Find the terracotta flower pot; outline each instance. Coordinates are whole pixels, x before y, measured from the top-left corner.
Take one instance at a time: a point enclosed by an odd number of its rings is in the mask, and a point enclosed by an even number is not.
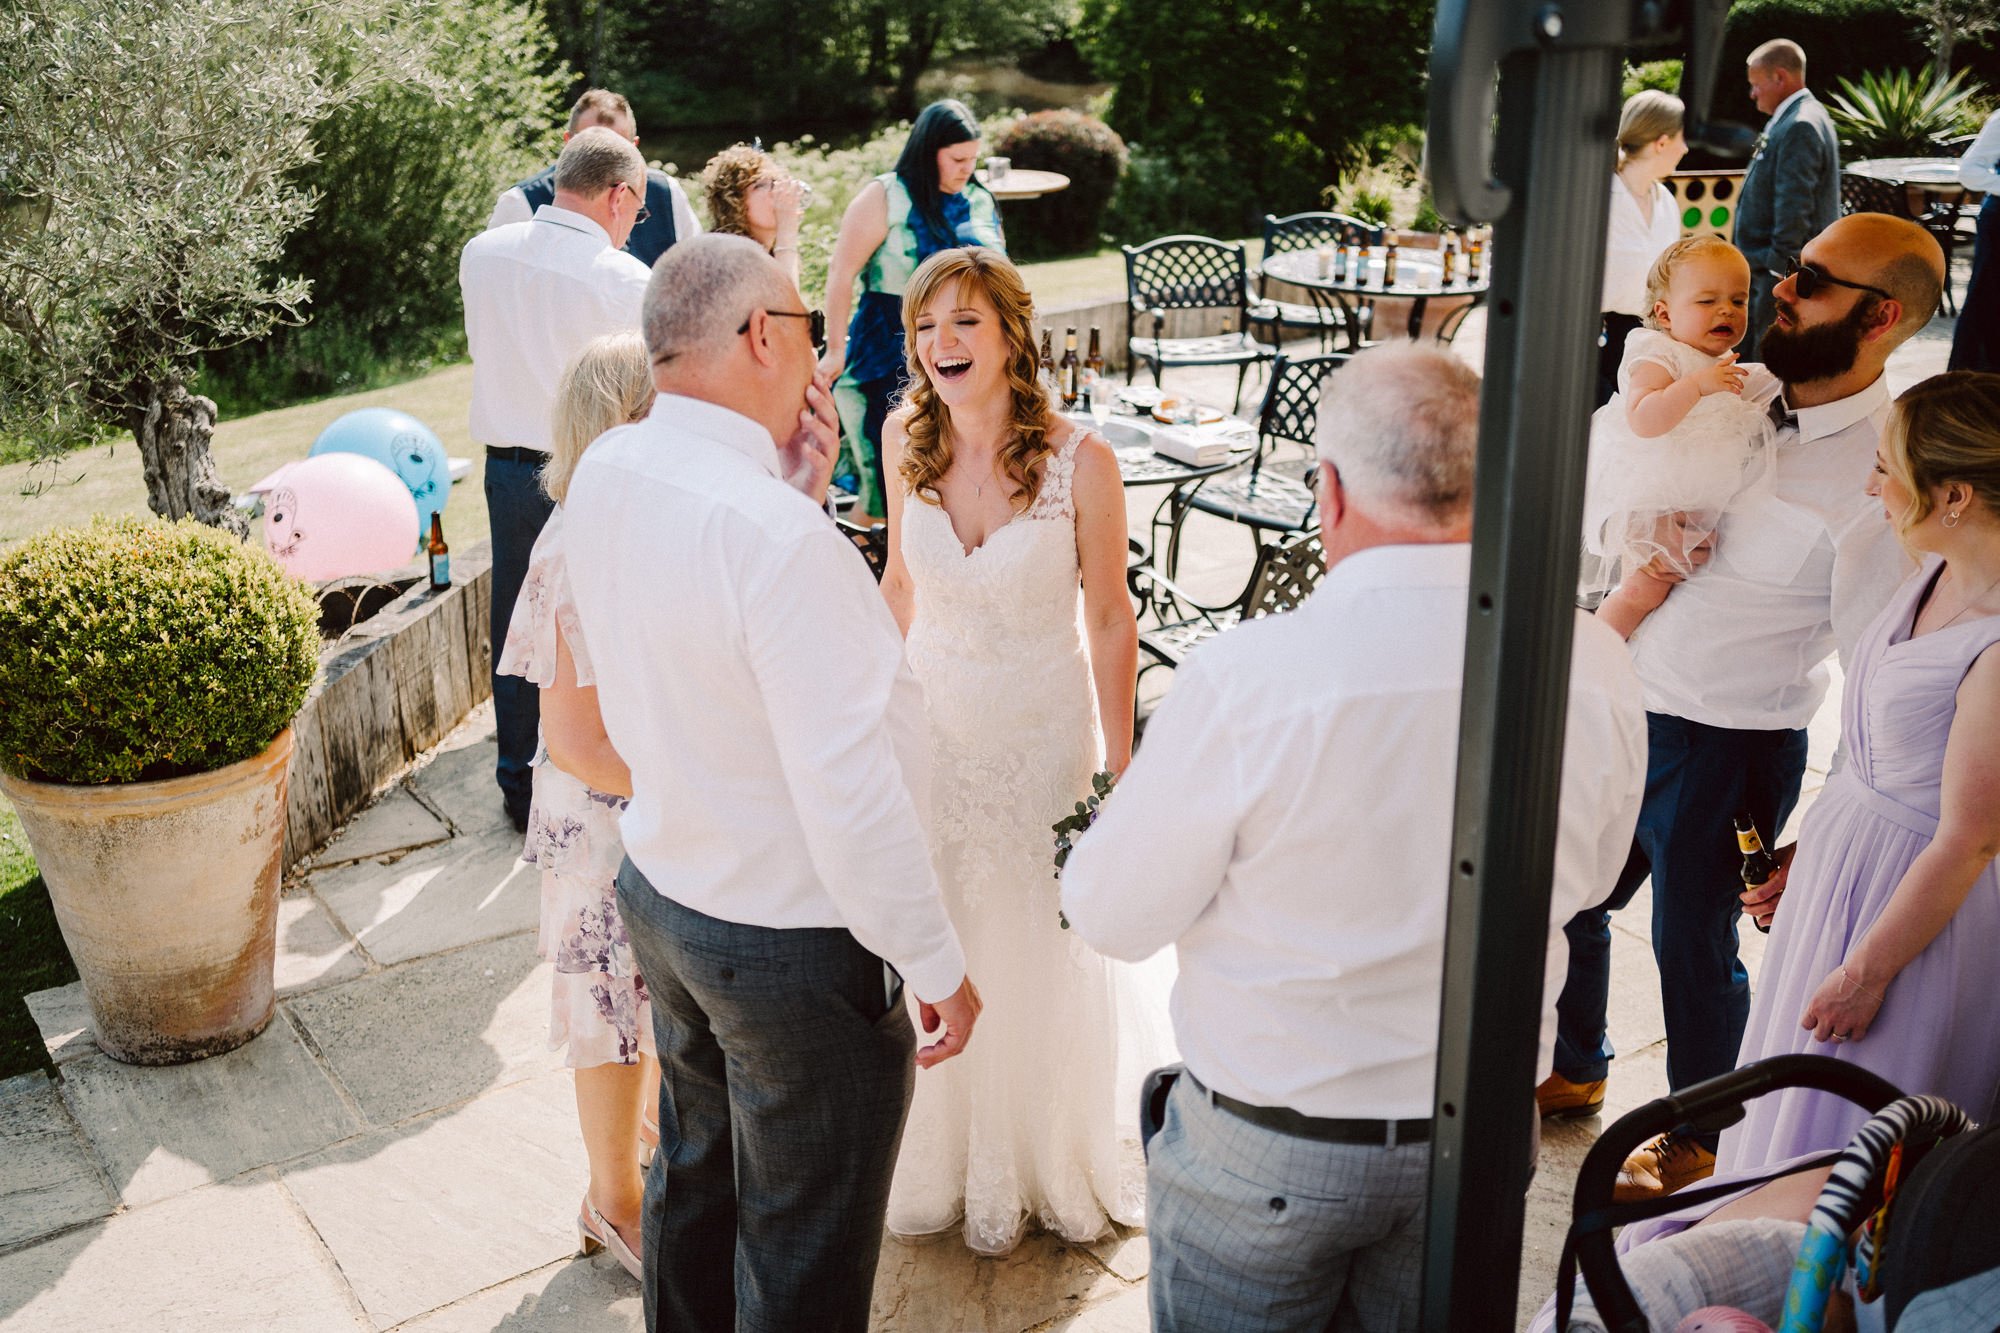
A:
[[[62,934],[81,975],[100,1048],[119,1060],[144,1066],[186,1062],[229,1051],[256,1036],[269,1023],[274,1003],[273,974],[291,732],[289,728],[258,756],[210,772],[162,781],[93,785],[40,783],[0,774],[0,788],[17,810],[50,893]]]

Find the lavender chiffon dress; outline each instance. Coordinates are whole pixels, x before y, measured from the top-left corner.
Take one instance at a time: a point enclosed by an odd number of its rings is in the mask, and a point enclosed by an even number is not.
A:
[[[1798,1051],[1826,1055],[1871,1069],[1908,1094],[1933,1094],[1954,1102],[1978,1122],[1990,1121],[2000,1089],[2000,1029],[1994,1001],[1996,965],[2000,965],[2000,878],[1990,862],[1944,929],[1888,986],[1879,1013],[1861,1041],[1822,1043],[1799,1023],[1810,997],[1883,912],[1906,872],[1937,833],[1944,757],[1960,684],[1975,660],[2000,638],[2000,617],[1981,618],[1909,637],[1916,610],[1941,571],[1935,555],[1901,589],[1863,637],[1844,691],[1842,731],[1847,762],[1808,812],[1752,1005],[1737,1063]],[[1867,1119],[1864,1109],[1830,1094],[1796,1087],[1748,1102],[1744,1121],[1722,1133],[1716,1178],[1844,1146]]]

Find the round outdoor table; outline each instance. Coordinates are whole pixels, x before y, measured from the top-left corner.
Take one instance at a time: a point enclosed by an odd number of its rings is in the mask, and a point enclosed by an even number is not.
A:
[[[1115,415],[1106,420],[1101,432],[1114,451],[1124,485],[1128,488],[1158,485],[1174,485],[1218,474],[1245,464],[1254,453],[1256,441],[1254,426],[1244,421],[1246,432],[1241,447],[1233,446],[1225,459],[1206,465],[1191,464],[1155,453],[1150,442],[1154,433],[1163,427],[1152,418]],[[1088,413],[1070,413],[1069,420],[1089,430],[1101,430]]]
[[[1958,179],[1958,158],[1903,157],[1864,160],[1848,164],[1845,170],[1887,182],[1921,190],[1927,193],[1956,194],[1964,190]]]
[[[1323,273],[1316,250],[1289,251],[1265,257],[1261,268],[1268,277],[1304,288],[1316,298],[1334,301],[1344,312],[1351,350],[1360,347],[1358,315],[1363,302],[1384,299],[1404,299],[1412,302],[1406,331],[1411,340],[1420,337],[1430,297],[1467,296],[1473,298],[1438,335],[1444,339],[1470,311],[1483,302],[1490,286],[1491,257],[1488,253],[1478,281],[1466,281],[1463,254],[1451,285],[1443,285],[1442,261],[1435,251],[1399,249],[1397,280],[1393,287],[1382,286],[1384,259],[1379,247],[1371,248],[1361,275],[1333,276],[1333,264]]]
[[[1009,170],[997,184],[989,179],[986,171],[982,168],[974,174],[1000,202],[1029,199],[1061,191],[1069,186],[1070,178],[1062,173],[1016,167]]]

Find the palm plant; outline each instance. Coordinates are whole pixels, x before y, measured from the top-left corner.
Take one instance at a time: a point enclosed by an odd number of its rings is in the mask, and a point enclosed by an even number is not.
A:
[[[1974,99],[1983,91],[1978,84],[1969,83],[1964,68],[1943,77],[1932,71],[1902,70],[1863,73],[1858,83],[1843,78],[1838,80],[1840,91],[1832,96],[1829,110],[1848,150],[1857,158],[1937,155],[1942,141],[1963,131],[1972,115]]]

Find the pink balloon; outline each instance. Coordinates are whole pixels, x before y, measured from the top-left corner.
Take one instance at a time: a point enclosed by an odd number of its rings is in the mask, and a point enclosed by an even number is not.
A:
[[[266,548],[279,565],[295,576],[314,582],[390,570],[411,560],[417,511],[409,489],[392,471],[374,459],[351,453],[327,453],[284,466],[259,485],[266,490],[264,536]]]
[[[1687,1314],[1676,1327],[1676,1333],[1772,1333],[1770,1326],[1763,1321],[1735,1307],[1723,1306],[1707,1306]]]

